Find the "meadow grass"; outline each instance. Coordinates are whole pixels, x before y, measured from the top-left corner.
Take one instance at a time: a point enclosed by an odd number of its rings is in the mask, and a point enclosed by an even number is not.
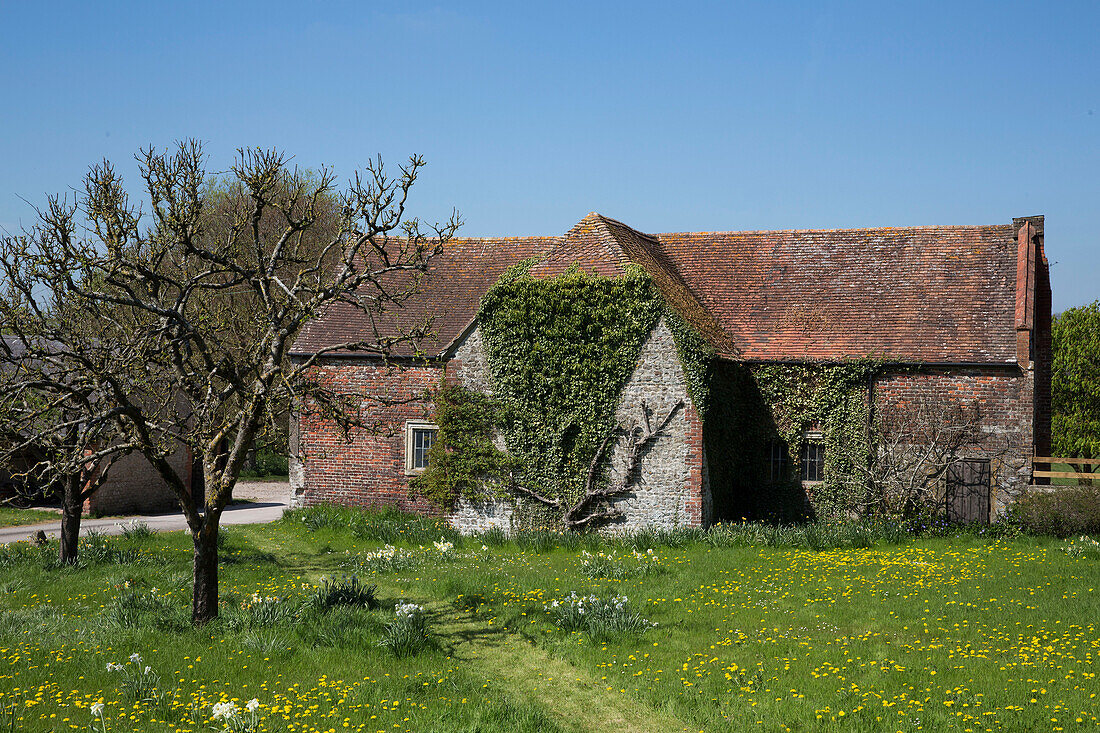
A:
[[[60,522],[60,516],[57,512],[32,509],[22,509],[0,505],[0,527],[19,526],[51,522]]]
[[[435,520],[328,508],[290,513],[281,523],[226,529],[220,575],[223,606],[218,621],[197,630],[187,624],[191,540],[179,532],[111,539],[83,569],[59,568],[46,559],[50,548],[14,547],[0,550],[0,701],[21,731],[88,730],[93,703],[102,702],[108,730],[175,731],[221,730],[210,714],[216,702],[259,700],[257,731],[730,730],[1066,730],[1095,728],[1100,654],[1100,555],[1062,541],[1028,537],[1000,539],[970,531],[916,539],[884,530],[835,527],[781,529],[747,526],[605,538],[540,534],[458,538]],[[648,621],[612,634],[564,631],[548,607],[573,595],[606,599],[626,596],[631,611]],[[422,607],[426,643],[400,655],[383,645],[396,620],[395,605],[408,602]],[[354,560],[389,543],[421,559],[412,565],[371,569]],[[591,572],[591,554],[600,552],[637,565],[633,550],[653,558],[659,569]],[[314,600],[353,567],[358,583],[332,604]],[[137,699],[129,680],[149,666],[157,684]],[[358,591],[374,586],[370,602]]]

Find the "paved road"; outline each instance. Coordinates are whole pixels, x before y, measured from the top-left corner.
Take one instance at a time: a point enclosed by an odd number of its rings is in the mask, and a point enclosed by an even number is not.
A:
[[[238,504],[227,507],[221,518],[221,525],[255,524],[272,522],[280,518],[287,507],[286,502],[289,498],[289,491],[285,482],[242,482],[234,492],[235,497],[251,499],[252,503]],[[144,522],[155,531],[174,531],[188,529],[182,512],[154,515],[141,515],[98,519],[86,518],[81,522],[81,536],[92,530],[108,534],[121,534],[122,524],[135,519]],[[57,521],[41,524],[6,527],[0,527],[0,544],[31,539],[41,529],[49,538],[57,538],[60,532],[60,515]]]

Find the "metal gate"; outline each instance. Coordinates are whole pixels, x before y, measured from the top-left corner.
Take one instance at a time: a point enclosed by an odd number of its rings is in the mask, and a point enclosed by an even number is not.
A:
[[[946,513],[948,521],[964,523],[989,523],[991,483],[991,468],[989,459],[967,459],[957,461],[948,468],[946,479]]]

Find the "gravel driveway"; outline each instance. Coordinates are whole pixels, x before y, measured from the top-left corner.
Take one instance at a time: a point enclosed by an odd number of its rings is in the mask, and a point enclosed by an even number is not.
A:
[[[221,525],[266,523],[276,520],[282,516],[290,497],[289,483],[286,479],[262,481],[252,480],[238,482],[234,490],[234,499],[245,499],[252,503],[233,504],[227,507],[221,519]],[[121,534],[121,524],[136,518],[158,531],[186,530],[186,523],[181,513],[177,512],[155,515],[116,517],[97,519],[85,517],[80,524],[82,536],[92,529],[109,534]],[[44,531],[49,538],[57,537],[59,533],[60,516],[57,521],[38,525],[25,525],[14,527],[0,527],[0,544],[31,539],[38,530]]]
[[[244,479],[238,480],[233,493],[234,499],[243,499],[263,503],[275,503],[288,504],[291,494],[288,479],[284,478],[269,480],[260,480]]]

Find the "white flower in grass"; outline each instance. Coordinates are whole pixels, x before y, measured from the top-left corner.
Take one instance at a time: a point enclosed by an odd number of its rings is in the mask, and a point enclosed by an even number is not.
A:
[[[100,701],[95,703],[91,706],[90,711],[91,715],[98,717],[103,715],[104,707],[104,703]]]
[[[150,668],[152,667],[147,665],[144,670],[144,674],[147,675],[151,672],[152,668]]]
[[[257,698],[253,698],[246,704],[246,708],[250,713],[254,713],[259,708],[260,704]]]
[[[131,654],[129,658],[130,662],[136,664],[141,664],[142,660],[139,653],[135,653]]]
[[[223,719],[228,720],[236,718],[238,709],[236,704],[231,701],[217,703],[212,706],[212,718],[215,720]]]
[[[107,672],[117,671],[121,671],[124,667],[120,664],[112,662],[108,662],[106,666]]]
[[[423,608],[417,604],[409,603],[397,603],[395,606],[395,614],[400,618],[411,618],[423,613]]]

